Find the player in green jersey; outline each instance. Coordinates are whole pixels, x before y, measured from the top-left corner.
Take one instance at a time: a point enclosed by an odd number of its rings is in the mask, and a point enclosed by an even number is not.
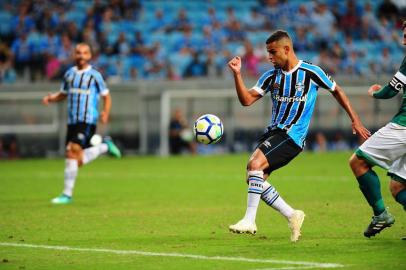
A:
[[[390,191],[397,202],[406,210],[406,58],[405,56],[399,70],[388,84],[383,87],[379,85],[375,84],[369,88],[368,93],[371,97],[379,99],[388,99],[394,97],[403,89],[403,98],[401,106],[398,112],[387,125],[383,127],[374,134],[359,147],[350,159],[350,166],[359,183],[359,187],[369,204],[373,208],[374,215],[370,224],[364,232],[365,237],[370,237],[375,235],[385,228],[391,226],[395,221],[394,217],[389,213],[385,207],[380,190],[380,182],[378,176],[371,168],[376,165],[387,170],[387,174],[391,177],[390,186]],[[402,24],[403,36],[403,44],[406,45],[406,21]]]

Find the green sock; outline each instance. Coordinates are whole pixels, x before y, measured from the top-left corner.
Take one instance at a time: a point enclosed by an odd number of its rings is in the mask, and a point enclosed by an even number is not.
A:
[[[399,192],[398,193],[395,198],[397,202],[398,202],[402,205],[403,205],[404,210],[406,211],[406,189],[404,189]]]
[[[382,198],[380,186],[380,181],[378,176],[373,170],[369,170],[363,175],[357,178],[359,183],[359,187],[369,204],[373,209],[374,215],[376,216],[380,214],[385,211],[385,206]]]

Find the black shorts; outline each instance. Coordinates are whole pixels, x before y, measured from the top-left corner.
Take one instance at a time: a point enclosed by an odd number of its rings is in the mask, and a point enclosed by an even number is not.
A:
[[[269,174],[273,171],[286,165],[302,151],[302,148],[297,145],[289,135],[284,131],[280,129],[275,129],[266,132],[259,138],[257,148],[259,148],[264,155],[267,159],[269,167],[264,170],[265,173]]]
[[[66,143],[71,142],[79,144],[83,149],[90,147],[90,140],[95,133],[96,129],[96,125],[92,124],[82,123],[78,123],[76,124],[70,124],[67,126],[67,130]]]

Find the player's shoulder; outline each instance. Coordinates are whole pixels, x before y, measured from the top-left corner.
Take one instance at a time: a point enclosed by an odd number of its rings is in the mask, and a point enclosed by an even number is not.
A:
[[[309,61],[301,60],[301,63],[299,67],[300,68],[313,72],[315,72],[317,73],[322,71],[322,69],[321,67],[310,62]]]
[[[69,68],[65,71],[64,76],[64,78],[67,78],[76,72],[76,70],[75,66],[73,66]]]
[[[90,74],[98,78],[103,78],[103,76],[101,72],[99,71],[97,67],[95,67],[92,65],[89,71]]]
[[[261,78],[268,77],[273,75],[277,73],[278,71],[278,69],[272,68],[264,72],[261,76]]]

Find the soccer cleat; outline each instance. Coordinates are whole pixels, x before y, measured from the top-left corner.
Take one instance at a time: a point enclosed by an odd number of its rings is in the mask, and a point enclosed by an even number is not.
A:
[[[292,216],[288,219],[288,225],[291,230],[291,241],[294,242],[298,241],[300,236],[301,236],[301,229],[305,216],[304,212],[300,210],[294,210],[294,212]]]
[[[238,223],[229,226],[229,230],[234,233],[243,233],[256,234],[257,230],[256,224],[254,223],[249,222],[243,219],[244,220],[240,220]]]
[[[406,240],[406,236],[405,236],[400,239],[405,240]]]
[[[104,136],[103,142],[107,144],[108,148],[108,153],[113,156],[117,158],[121,158],[121,152],[117,146],[116,146],[112,140],[112,138],[108,136],[106,136],[105,138]]]
[[[395,219],[386,209],[384,212],[377,216],[373,216],[371,222],[367,228],[364,232],[364,236],[369,238],[372,236],[374,236],[379,233],[384,229],[387,227],[391,227],[391,225],[395,223]]]
[[[62,195],[51,200],[51,203],[56,204],[68,204],[72,202],[72,198],[64,194],[62,194]]]

